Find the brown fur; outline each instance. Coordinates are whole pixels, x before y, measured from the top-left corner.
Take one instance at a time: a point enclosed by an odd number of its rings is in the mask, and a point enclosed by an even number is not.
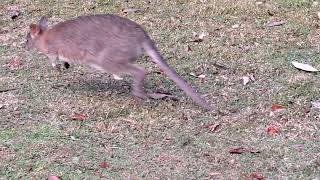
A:
[[[107,14],[103,15],[81,16],[75,19],[65,21],[58,24],[49,29],[46,18],[42,18],[37,25],[34,24],[30,25],[30,31],[27,37],[27,49],[35,49],[47,55],[54,68],[59,60],[65,61],[71,63],[85,64],[101,71],[118,75],[127,74],[133,76],[133,94],[141,98],[147,97],[143,89],[143,84],[145,77],[145,72],[143,68],[134,64],[138,57],[142,56],[143,48],[156,64],[183,90],[195,101],[203,107],[210,110],[211,106],[195,92],[163,59],[152,41],[142,27],[130,20],[114,15]]]

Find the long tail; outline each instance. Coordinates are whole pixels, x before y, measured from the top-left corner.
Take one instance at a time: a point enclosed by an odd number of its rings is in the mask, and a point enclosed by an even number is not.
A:
[[[186,81],[179,76],[174,69],[173,69],[164,61],[162,57],[158,51],[154,43],[151,39],[147,38],[143,43],[143,47],[152,60],[154,62],[159,66],[161,70],[163,70],[166,75],[171,79],[190,97],[198,104],[204,108],[210,111],[214,109],[202,98],[197,94],[195,90],[188,85]]]

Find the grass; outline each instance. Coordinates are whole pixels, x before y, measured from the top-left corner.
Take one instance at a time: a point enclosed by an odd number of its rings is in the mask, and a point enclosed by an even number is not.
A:
[[[50,175],[55,175],[63,179],[253,179],[261,176],[267,179],[316,179],[320,177],[320,123],[319,110],[311,108],[311,102],[320,99],[320,88],[319,74],[306,73],[293,68],[290,63],[294,60],[311,64],[320,70],[319,49],[319,20],[316,16],[320,5],[308,0],[273,0],[260,3],[250,0],[233,1],[229,0],[205,1],[122,1],[40,1],[4,0],[0,6],[0,90],[12,88],[16,89],[0,93],[0,179],[43,179]],[[126,78],[122,81],[116,81],[108,76],[82,66],[74,66],[60,73],[53,70],[45,57],[34,53],[26,52],[22,46],[30,24],[35,22],[43,15],[50,16],[50,25],[81,14],[112,13],[127,17],[143,25],[157,44],[163,55],[171,66],[206,98],[210,103],[219,109],[215,112],[206,112],[197,106],[178,89],[173,82],[162,75],[156,74],[157,68],[144,57],[139,61],[150,72],[146,81],[146,88],[149,93],[158,90],[172,93],[179,100],[151,100],[144,102],[137,102],[130,94],[130,79]],[[285,20],[285,25],[269,28],[264,25],[271,20]],[[252,150],[241,154],[230,154],[230,150],[240,146]],[[241,79],[248,74],[253,74],[256,80],[244,86]],[[207,35],[202,43],[194,43],[194,33]],[[11,20],[9,13],[16,9],[23,13],[15,20]],[[126,8],[138,8],[143,12],[125,14],[121,11]],[[72,116],[77,113],[87,116],[84,121],[72,121]],[[270,107],[275,104],[286,107],[284,111],[272,112]],[[15,68],[8,66],[13,59],[17,59],[22,63]],[[273,135],[268,134],[267,127],[275,127],[280,131]],[[193,77],[190,73],[206,75],[203,80]],[[105,169],[99,165],[106,162]],[[233,28],[236,23],[239,27]]]

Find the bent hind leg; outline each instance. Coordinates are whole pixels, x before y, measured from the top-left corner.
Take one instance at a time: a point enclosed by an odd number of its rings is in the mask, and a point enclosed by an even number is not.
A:
[[[141,99],[147,99],[148,97],[144,90],[144,86],[145,72],[144,68],[141,67],[135,64],[127,63],[111,63],[109,62],[107,66],[103,67],[95,65],[91,65],[96,69],[100,69],[100,70],[114,74],[115,74],[118,76],[125,74],[126,74],[132,77],[133,79],[132,90],[132,94],[137,97]]]
[[[125,73],[131,76],[132,76],[133,80],[132,89],[132,94],[137,97],[143,99],[147,99],[148,97],[144,90],[144,86],[145,72],[144,68],[141,67],[137,65],[131,64],[127,64],[127,66],[125,70],[126,71]]]

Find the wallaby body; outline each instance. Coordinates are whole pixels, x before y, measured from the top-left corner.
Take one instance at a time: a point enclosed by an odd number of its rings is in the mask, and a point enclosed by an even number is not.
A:
[[[133,86],[132,93],[136,96],[143,98],[147,97],[143,89],[145,74],[145,70],[134,63],[142,54],[144,50],[160,68],[170,78],[196,102],[201,106],[207,109],[212,109],[207,102],[203,99],[171,68],[168,65],[162,58],[153,42],[141,26],[131,20],[110,14],[103,15],[81,16],[75,19],[65,21],[57,24],[48,30],[47,19],[42,17],[37,25],[35,24],[30,25],[30,31],[27,37],[27,49],[35,49],[47,55],[54,68],[57,64],[58,59],[69,63],[75,63],[84,64],[100,71],[117,75],[127,74],[133,77]]]

